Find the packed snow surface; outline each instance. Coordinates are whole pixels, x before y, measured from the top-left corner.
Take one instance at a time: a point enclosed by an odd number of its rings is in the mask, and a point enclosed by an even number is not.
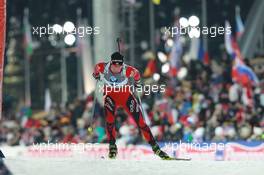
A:
[[[4,163],[13,175],[84,175],[138,175],[142,174],[147,175],[157,175],[155,174],[166,175],[170,174],[177,175],[246,175],[263,175],[264,169],[264,161],[174,161],[152,160],[112,160],[101,158],[103,159],[90,159],[81,157],[75,158],[76,157],[68,158],[25,158],[21,157],[19,158],[8,158],[4,159]]]

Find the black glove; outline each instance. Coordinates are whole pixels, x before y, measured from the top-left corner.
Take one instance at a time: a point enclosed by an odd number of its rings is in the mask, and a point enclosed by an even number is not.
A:
[[[138,88],[142,87],[140,79],[136,81],[135,82],[135,87]]]
[[[95,80],[99,80],[100,78],[100,74],[97,75],[94,73],[92,74]]]

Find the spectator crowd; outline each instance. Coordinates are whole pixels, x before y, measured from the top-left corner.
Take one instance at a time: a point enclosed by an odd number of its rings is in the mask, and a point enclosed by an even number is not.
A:
[[[189,74],[183,79],[179,79],[167,77],[162,78],[159,82],[152,81],[151,84],[157,84],[166,83],[166,93],[152,93],[149,95],[142,95],[142,105],[146,115],[144,116],[147,123],[150,127],[154,136],[159,141],[178,141],[187,142],[220,141],[256,140],[260,141],[264,141],[264,91],[263,76],[259,76],[260,80],[260,85],[252,87],[252,104],[249,103],[244,90],[242,86],[232,81],[231,77],[230,62],[223,59],[221,62],[213,61],[209,65],[205,65],[198,61],[192,61],[186,66]],[[29,108],[24,108],[8,117],[6,112],[4,112],[0,126],[0,140],[1,144],[14,145],[32,145],[33,143],[52,142],[73,143],[106,142],[105,121],[103,106],[97,101],[95,105],[95,114],[92,118],[93,98],[93,93],[84,99],[78,99],[68,103],[64,109],[54,103],[49,112],[41,111],[33,111]],[[118,109],[116,117],[117,142],[124,144],[135,144],[144,142],[138,129],[135,124],[132,117],[128,116],[122,109]]]

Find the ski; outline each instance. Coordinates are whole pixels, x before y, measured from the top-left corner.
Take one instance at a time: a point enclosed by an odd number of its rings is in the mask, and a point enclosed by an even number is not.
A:
[[[183,161],[191,161],[191,158],[182,158],[170,157],[171,158],[163,159],[161,160],[170,160]]]
[[[181,158],[172,157],[165,159],[160,159],[162,160],[166,160],[171,161],[169,160],[174,161],[172,160],[179,161],[191,161],[191,158]],[[101,159],[115,160],[117,158],[115,157],[116,158],[111,158],[103,156],[101,156],[100,159]]]

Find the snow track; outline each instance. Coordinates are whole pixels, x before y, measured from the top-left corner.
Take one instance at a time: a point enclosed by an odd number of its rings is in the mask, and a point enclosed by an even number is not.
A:
[[[24,158],[8,158],[4,159],[4,162],[13,175],[75,175],[140,175],[138,174],[153,175],[157,174],[164,175],[172,174],[175,175],[195,175],[199,174],[204,175],[259,175],[263,174],[264,168],[264,162],[258,161],[185,161],[174,161],[152,160],[115,160],[101,159],[93,160],[86,158],[78,157],[80,158]]]

